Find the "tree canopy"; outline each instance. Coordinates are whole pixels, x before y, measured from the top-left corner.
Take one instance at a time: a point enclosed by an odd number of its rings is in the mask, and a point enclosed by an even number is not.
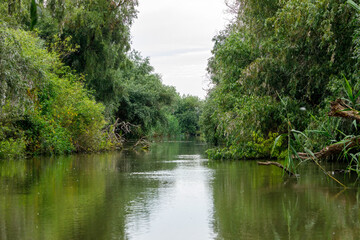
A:
[[[191,126],[191,133],[183,126],[189,120],[176,112],[184,101],[174,88],[163,84],[160,75],[154,72],[149,59],[142,57],[140,53],[131,49],[131,41],[130,28],[137,15],[137,0],[83,0],[79,1],[71,0],[5,0],[0,3],[0,93],[1,99],[0,148],[0,158],[11,156],[22,156],[26,154],[63,153],[106,150],[116,147],[123,142],[125,138],[141,137],[153,135],[167,135],[192,134],[200,128]],[[125,132],[113,124],[122,122],[137,128],[130,135],[124,136]],[[197,108],[195,118],[191,124],[195,124],[200,112]],[[193,110],[185,109],[180,113],[190,115],[184,112]]]
[[[232,22],[213,39],[214,45],[208,64],[209,77],[214,87],[209,91],[202,118],[202,127],[208,140],[216,144],[224,144],[225,148],[211,152],[221,158],[248,158],[270,156],[271,146],[265,154],[253,145],[256,144],[274,144],[274,132],[278,135],[286,132],[290,121],[292,128],[302,131],[321,125],[327,121],[324,116],[329,107],[329,102],[335,98],[343,95],[342,88],[345,75],[354,86],[358,81],[358,66],[357,47],[359,22],[354,10],[346,2],[337,0],[307,1],[292,0],[282,1],[250,0],[252,1],[233,0],[227,2],[233,17]],[[322,119],[314,122],[311,116]],[[334,138],[341,137],[335,133]],[[273,139],[266,143],[266,139]]]

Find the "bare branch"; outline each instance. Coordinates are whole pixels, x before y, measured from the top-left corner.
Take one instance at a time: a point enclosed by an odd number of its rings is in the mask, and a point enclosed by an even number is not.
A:
[[[340,143],[333,144],[325,147],[318,152],[314,153],[315,158],[319,159],[323,159],[340,154],[342,151],[350,149],[354,147],[359,146],[360,141],[360,137],[355,137],[344,141]],[[313,158],[313,156],[308,153],[298,152],[298,158],[302,160]],[[297,156],[294,155],[294,157],[297,157]]]
[[[331,110],[328,114],[328,116],[339,117],[355,120],[359,123],[360,123],[360,116],[358,111],[354,109],[349,106],[341,99],[337,99],[337,100],[330,103],[331,105]]]
[[[289,170],[289,169],[285,167],[281,164],[277,162],[269,161],[265,161],[267,162],[257,162],[258,165],[274,165],[284,170],[288,175],[292,176],[296,176],[297,175]]]

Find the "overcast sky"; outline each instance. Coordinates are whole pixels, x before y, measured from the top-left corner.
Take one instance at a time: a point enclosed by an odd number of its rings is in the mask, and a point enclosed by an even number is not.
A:
[[[204,99],[208,85],[206,74],[207,59],[211,56],[211,51],[213,44],[211,40],[217,33],[224,28],[227,21],[225,14],[226,7],[223,0],[139,0],[138,17],[135,21],[132,27],[132,45],[133,49],[140,51],[143,57],[150,57],[150,63],[155,68],[155,72],[161,75],[164,84],[175,86],[177,91],[181,94],[188,94],[198,96]]]

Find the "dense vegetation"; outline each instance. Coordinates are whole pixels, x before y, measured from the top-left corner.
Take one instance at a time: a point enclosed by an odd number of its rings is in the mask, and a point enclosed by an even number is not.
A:
[[[0,126],[0,158],[19,157],[29,154],[56,154],[107,150],[120,147],[125,138],[140,138],[145,136],[194,135],[199,131],[198,119],[201,111],[197,107],[202,104],[199,99],[188,97],[180,97],[173,87],[165,86],[150,64],[149,60],[130,48],[130,27],[136,16],[137,1],[124,1],[92,0],[74,1],[50,0],[46,1],[24,0],[5,0],[0,3],[0,94],[1,101]],[[114,124],[122,122],[130,126],[130,134]],[[190,124],[188,128],[184,124]]]
[[[104,108],[102,104],[97,103],[88,91],[83,87],[82,78],[60,62],[58,55],[54,52],[48,52],[44,49],[43,42],[38,38],[22,30],[10,28],[3,22],[0,27],[0,53],[2,61],[1,68],[1,96],[2,100],[1,107],[1,158],[10,155],[21,155],[26,151],[37,154],[49,152],[58,153],[64,153],[82,150],[94,150],[107,147],[106,139],[102,137],[101,129],[105,123],[103,112]]]
[[[358,135],[357,124],[349,120],[327,117],[331,101],[341,97],[346,97],[343,85],[347,83],[347,89],[358,90],[359,70],[359,20],[354,9],[344,1],[334,0],[323,0],[319,1],[307,0],[270,1],[262,0],[236,0],[227,2],[234,17],[233,21],[213,39],[214,45],[211,58],[208,63],[208,70],[213,87],[209,92],[201,119],[201,124],[207,140],[219,147],[207,151],[211,157],[217,159],[235,159],[291,156],[289,150],[315,152],[325,146],[341,140],[347,136]],[[284,136],[289,133],[293,133],[290,138],[291,142]],[[345,76],[349,82],[344,81]]]

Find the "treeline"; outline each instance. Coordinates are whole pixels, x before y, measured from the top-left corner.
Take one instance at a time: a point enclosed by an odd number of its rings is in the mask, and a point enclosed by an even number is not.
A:
[[[4,0],[0,5],[0,158],[19,157],[29,154],[59,154],[63,153],[101,151],[120,147],[125,138],[138,138],[151,136],[196,135],[199,130],[198,119],[201,113],[202,101],[196,97],[179,95],[174,88],[162,84],[160,75],[156,74],[148,58],[144,58],[130,47],[130,27],[136,16],[137,1],[83,0],[79,1],[49,0]],[[121,122],[132,128],[129,133],[122,128],[113,124]]]
[[[201,119],[201,124],[207,141],[219,146],[208,151],[210,157],[217,159],[246,159],[276,157],[284,158],[297,151],[315,152],[326,146],[350,136],[358,135],[358,126],[354,121],[335,118],[329,118],[330,102],[345,96],[350,107],[356,107],[358,103],[355,95],[359,89],[360,37],[359,19],[354,9],[344,1],[336,0],[296,0],[278,1],[256,0],[235,0],[226,2],[234,18],[230,24],[213,39],[214,45],[208,64],[208,70],[213,87],[208,94]],[[344,93],[350,90],[355,93],[350,97]],[[344,92],[344,83],[348,90]]]

